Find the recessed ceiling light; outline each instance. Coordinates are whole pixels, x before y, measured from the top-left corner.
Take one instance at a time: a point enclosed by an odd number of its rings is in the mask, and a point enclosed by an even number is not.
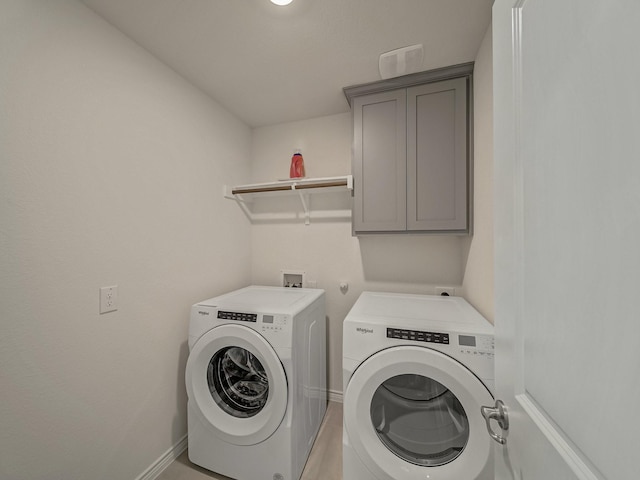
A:
[[[293,1],[291,0],[271,0],[271,2],[275,4],[280,6],[284,6],[288,5]]]

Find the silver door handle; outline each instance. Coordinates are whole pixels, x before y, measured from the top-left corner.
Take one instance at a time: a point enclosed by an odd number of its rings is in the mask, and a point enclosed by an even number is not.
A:
[[[494,407],[481,406],[481,414],[485,419],[488,432],[492,439],[504,446],[507,442],[506,436],[496,434],[491,427],[490,420],[496,420],[501,429],[503,434],[509,430],[509,424],[508,415],[504,403],[500,400],[496,400]]]

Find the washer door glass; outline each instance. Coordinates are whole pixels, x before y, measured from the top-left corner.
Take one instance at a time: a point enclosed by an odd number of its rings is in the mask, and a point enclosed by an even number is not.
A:
[[[254,354],[244,348],[232,346],[220,350],[210,359],[207,370],[207,380],[209,389],[214,400],[219,407],[229,414],[239,418],[246,418],[254,416],[262,410],[267,401],[269,393],[269,385],[267,375],[262,364]]]
[[[469,421],[466,413],[457,397],[442,384],[428,377],[416,374],[403,374],[390,377],[378,387],[372,398],[370,410],[371,420],[379,439],[389,450],[399,457],[413,464],[423,466],[439,466],[450,462],[461,454],[469,439]]]

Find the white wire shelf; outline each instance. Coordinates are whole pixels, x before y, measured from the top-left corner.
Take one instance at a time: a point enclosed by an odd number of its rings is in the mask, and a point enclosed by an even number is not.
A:
[[[273,182],[242,185],[231,187],[226,186],[224,194],[225,198],[235,200],[243,210],[250,220],[254,217],[252,213],[246,204],[253,198],[262,195],[278,195],[297,194],[301,201],[305,216],[305,224],[310,224],[309,194],[316,192],[345,191],[353,191],[353,175],[346,175],[346,176],[311,178],[302,178],[282,180]]]

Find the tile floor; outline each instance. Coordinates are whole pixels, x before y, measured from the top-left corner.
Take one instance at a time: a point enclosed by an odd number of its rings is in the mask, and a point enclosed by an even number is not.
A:
[[[342,480],[342,404],[334,402],[329,402],[328,409],[300,480]],[[186,450],[156,479],[159,480],[232,480],[225,476],[219,475],[199,467],[190,462]]]

